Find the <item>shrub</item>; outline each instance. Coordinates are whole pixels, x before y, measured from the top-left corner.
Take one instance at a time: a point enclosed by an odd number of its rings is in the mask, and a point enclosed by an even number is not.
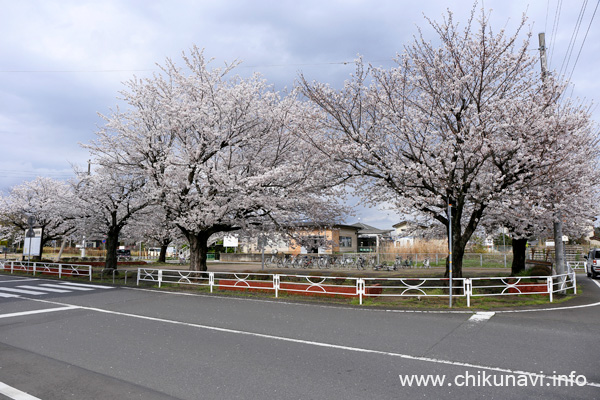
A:
[[[552,275],[552,271],[551,268],[545,266],[539,265],[538,265],[531,268],[525,270],[518,274],[520,276],[548,276]]]

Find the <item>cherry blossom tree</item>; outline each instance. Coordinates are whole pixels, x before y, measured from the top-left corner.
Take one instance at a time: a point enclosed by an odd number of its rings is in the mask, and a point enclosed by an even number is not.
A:
[[[591,119],[586,109],[581,106],[573,105],[572,101],[567,99],[556,105],[552,114],[553,118],[548,129],[559,133],[559,137],[550,149],[552,157],[544,163],[545,167],[529,180],[528,184],[515,198],[506,197],[490,205],[487,220],[494,224],[507,227],[513,239],[513,253],[512,274],[516,274],[525,269],[526,246],[529,236],[552,236],[553,223],[558,220],[562,220],[564,233],[570,236],[580,237],[588,232],[600,210],[599,206],[600,200],[598,187],[595,183],[600,181],[600,172],[597,168],[598,156],[600,149],[596,133],[598,129]]]
[[[0,214],[6,226],[12,226],[22,235],[28,227],[28,218],[32,216],[35,221],[35,226],[43,228],[42,246],[53,240],[62,240],[76,229],[72,219],[68,217],[68,211],[73,199],[73,194],[67,183],[44,177],[40,177],[12,187],[7,195],[0,198]]]
[[[271,89],[259,75],[245,79],[231,74],[237,63],[220,68],[209,68],[209,63],[198,48],[193,48],[189,55],[183,55],[187,72],[168,59],[160,74],[148,79],[133,79],[126,83],[127,89],[121,94],[128,107],[124,112],[118,109],[106,118],[106,127],[98,132],[98,139],[88,147],[104,165],[117,165],[143,178],[148,186],[148,198],[165,210],[167,219],[178,227],[190,244],[190,270],[206,270],[208,240],[212,234],[269,225],[268,229],[289,225],[297,221],[331,221],[338,216],[340,208],[329,187],[332,182],[329,178],[332,167],[327,158],[316,153],[291,133],[298,129],[298,115],[302,115],[304,105],[292,94],[282,97]]]
[[[77,217],[80,231],[90,235],[106,236],[106,253],[105,268],[110,269],[117,269],[117,249],[119,245],[119,236],[124,228],[134,215],[148,206],[149,202],[144,192],[145,182],[137,176],[124,173],[115,168],[101,167],[89,174],[85,173],[78,173],[78,179],[73,184],[73,189],[78,201],[73,206],[71,213]]]
[[[436,46],[419,35],[396,60],[398,67],[387,69],[366,66],[359,58],[355,73],[340,91],[321,83],[310,82],[301,74],[299,88],[317,107],[321,128],[305,133],[316,149],[343,167],[344,173],[353,180],[357,193],[373,202],[389,202],[395,204],[400,212],[427,215],[452,230],[452,258],[455,277],[462,277],[462,261],[466,245],[492,204],[498,204],[505,199],[517,202],[537,176],[542,176],[561,163],[564,152],[555,152],[565,146],[578,153],[578,146],[568,146],[573,135],[579,144],[590,138],[588,127],[571,121],[589,121],[589,114],[579,108],[559,112],[558,102],[566,85],[550,76],[542,83],[536,59],[530,52],[530,33],[520,45],[517,40],[525,24],[525,16],[514,35],[493,31],[483,10],[477,20],[475,7],[465,27],[461,29],[450,11],[441,23],[427,20],[438,35]],[[554,186],[551,176],[546,184],[553,189],[547,192],[559,193],[565,186]],[[452,218],[450,222],[446,209],[452,203]],[[589,172],[586,166],[581,175]]]
[[[160,249],[159,257],[157,261],[162,263],[166,262],[166,255],[168,247],[170,244],[181,239],[185,240],[182,236],[181,231],[177,228],[173,222],[168,219],[163,208],[159,206],[154,205],[147,208],[141,212],[136,214],[131,222],[125,228],[126,236],[142,239],[149,243],[157,245]]]

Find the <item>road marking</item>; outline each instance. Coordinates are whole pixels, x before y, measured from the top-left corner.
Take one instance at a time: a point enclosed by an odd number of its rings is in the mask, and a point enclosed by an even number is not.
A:
[[[40,286],[53,288],[66,289],[67,287],[62,284],[41,284]],[[68,286],[69,291],[70,290],[81,291],[92,291],[95,289],[79,287],[72,286]],[[44,290],[44,288],[40,288],[40,290]]]
[[[47,294],[47,293],[36,291],[20,289],[12,288],[6,288],[2,287],[4,288],[0,288],[0,291],[5,291],[15,293],[33,295],[40,295]]]
[[[64,293],[69,293],[72,291],[68,290],[58,289],[47,287],[38,286],[20,285],[21,286],[17,286],[17,288],[29,289],[36,290],[42,290],[47,292]]]
[[[0,280],[0,282],[16,282],[33,281],[37,281],[40,279],[36,278],[26,278],[24,279],[14,279]]]
[[[331,343],[319,342],[267,334],[239,330],[185,322],[141,315],[102,309],[93,307],[78,306],[74,306],[64,303],[38,299],[26,299],[31,301],[75,307],[75,308],[109,314],[135,318],[150,321],[164,323],[214,331],[263,338],[267,339],[334,349],[395,357],[412,360],[446,365],[463,367],[520,375],[524,375],[546,379],[552,379],[554,376],[525,371],[461,362],[405,354],[341,345]],[[592,382],[588,381],[585,385],[600,388],[600,383]]]
[[[379,312],[396,313],[419,314],[475,314],[477,311],[467,310],[408,310],[386,309],[377,309],[352,307],[334,306],[326,305],[284,301],[275,299],[257,299],[229,297],[220,296],[216,294],[206,295],[193,293],[175,292],[157,289],[149,289],[130,287],[123,287],[123,289],[130,290],[155,292],[160,293],[181,296],[190,296],[208,298],[226,299],[233,301],[240,301],[259,302],[299,306],[323,308],[334,308],[338,310],[351,310],[365,312]],[[586,304],[575,306],[568,306],[547,308],[543,308],[516,310],[499,310],[494,312],[498,314],[503,313],[520,313],[529,312],[552,311],[558,311],[572,309],[600,306],[600,302]],[[600,287],[600,283],[594,282]]]
[[[12,399],[17,400],[42,400],[29,394],[7,385],[0,381],[0,393]]]
[[[67,305],[68,306],[46,309],[42,309],[29,311],[12,313],[6,314],[0,314],[0,318],[8,318],[22,316],[37,314],[52,312],[70,310],[74,309],[78,309],[81,308],[77,306]]]
[[[113,289],[116,287],[91,284],[85,284],[70,282],[63,282],[60,284],[64,285],[72,287],[72,286],[79,287],[93,288],[104,289]]]
[[[21,297],[19,295],[4,293],[0,293],[0,298],[17,298]]]
[[[494,316],[496,312],[478,312],[469,318],[469,321],[474,322],[482,322],[488,320]]]
[[[593,282],[599,287],[600,287],[600,283],[598,281],[594,280],[591,281]]]

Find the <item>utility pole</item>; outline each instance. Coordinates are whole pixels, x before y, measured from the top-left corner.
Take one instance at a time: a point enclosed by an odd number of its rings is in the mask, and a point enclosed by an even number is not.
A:
[[[453,205],[453,201],[450,197],[448,200],[447,214],[448,218],[448,254],[449,252],[448,258],[449,264],[449,308],[452,308],[453,284],[453,264],[452,241],[452,212],[451,210]]]
[[[563,274],[565,269],[564,254],[564,247],[562,239],[563,236],[562,231],[562,220],[559,212],[553,225],[554,229],[555,257],[555,265],[556,273],[559,275]],[[538,37],[539,39],[539,45],[542,76],[542,82],[544,83],[547,73],[547,64],[545,40],[545,33],[541,32]]]

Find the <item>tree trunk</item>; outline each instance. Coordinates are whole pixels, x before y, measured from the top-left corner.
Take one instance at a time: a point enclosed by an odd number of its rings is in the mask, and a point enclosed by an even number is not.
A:
[[[463,278],[462,272],[462,268],[465,249],[465,246],[461,246],[460,243],[455,244],[453,241],[452,250],[452,265],[453,275],[452,273],[453,278]],[[447,257],[446,260],[446,270],[444,276],[445,278],[449,278],[449,262]]]
[[[168,247],[168,243],[166,244],[162,244],[161,243],[159,256],[157,262],[164,263],[166,262],[166,255]]]
[[[467,242],[470,237],[465,239],[461,233],[460,228],[460,222],[454,219],[452,221],[452,262],[453,278],[462,278],[462,268],[464,255]],[[449,263],[447,257],[446,262],[446,270],[444,276],[445,278],[449,278]]]
[[[118,240],[119,236],[119,230],[114,229],[110,229],[107,233],[106,244],[106,252],[105,269],[117,269],[118,265],[117,260],[118,262],[117,255],[117,250],[119,242]]]
[[[62,255],[65,247],[66,245],[66,237],[63,237],[61,242],[61,246],[57,256],[56,255],[55,262],[59,262]]]
[[[512,238],[513,259],[511,267],[511,274],[513,277],[525,269],[526,251],[526,247],[528,239],[516,239]]]
[[[559,219],[558,221],[554,222],[555,259],[555,269],[557,274],[564,274],[566,271],[565,265],[564,250],[564,245],[562,239],[563,236],[562,231],[562,223]]]
[[[198,233],[188,233],[187,238],[190,245],[190,265],[189,269],[196,271],[207,271],[207,266],[208,240],[211,234],[204,232]]]

